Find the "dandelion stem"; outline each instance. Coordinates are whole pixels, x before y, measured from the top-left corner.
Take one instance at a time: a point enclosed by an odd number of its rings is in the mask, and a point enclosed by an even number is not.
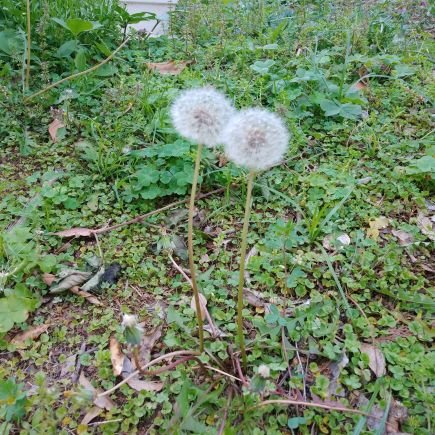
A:
[[[189,265],[191,278],[191,282],[194,296],[197,320],[199,330],[200,352],[204,352],[204,338],[202,313],[197,283],[195,266],[193,254],[193,220],[195,200],[198,179],[202,152],[202,144],[198,145],[193,179],[192,184],[190,201],[188,219],[188,245]]]
[[[240,265],[237,310],[237,316],[238,338],[244,368],[246,369],[247,362],[243,329],[243,291],[244,283],[245,263],[247,247],[247,238],[251,208],[252,189],[255,176],[255,172],[251,171],[248,177],[246,202],[242,233]]]

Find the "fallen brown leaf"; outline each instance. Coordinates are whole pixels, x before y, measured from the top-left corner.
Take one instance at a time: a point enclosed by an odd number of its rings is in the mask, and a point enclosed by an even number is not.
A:
[[[361,345],[361,352],[367,354],[369,358],[369,366],[370,368],[376,376],[378,378],[386,374],[386,364],[384,356],[382,352],[379,348],[374,346],[370,344],[365,343]]]
[[[162,390],[163,386],[163,382],[146,381],[138,379],[137,377],[134,377],[128,381],[127,384],[132,388],[137,391],[153,391],[157,392]]]
[[[203,294],[199,293],[199,297],[201,309],[201,315],[203,320],[205,320],[206,316],[206,312],[207,300]],[[192,297],[191,301],[191,305],[192,311],[193,309],[196,314],[196,306],[195,299],[196,298]]]
[[[122,351],[121,346],[117,339],[114,336],[110,337],[110,342],[109,346],[110,354],[113,370],[114,376],[119,376],[121,373],[123,368],[125,355]]]
[[[402,246],[407,246],[413,243],[413,239],[414,241],[412,234],[410,234],[402,230],[392,230],[392,234],[399,240],[399,244]]]
[[[408,416],[408,409],[403,405],[399,401],[393,400],[388,417],[387,424],[387,433],[393,435],[391,434],[396,434],[400,433],[400,424],[404,422]]]
[[[184,61],[169,61],[165,62],[161,62],[153,63],[154,62],[147,63],[147,67],[154,72],[158,72],[163,75],[177,75],[181,73],[187,66],[188,62]]]
[[[94,230],[87,228],[83,228],[75,227],[77,228],[73,228],[54,233],[52,234],[54,235],[65,238],[74,237],[89,237],[93,235],[94,235]]]
[[[103,411],[104,410],[96,406],[94,406],[88,411],[84,417],[81,422],[81,425],[87,425],[94,419],[100,415]]]
[[[379,230],[387,228],[389,224],[389,219],[385,217],[382,216],[380,217],[370,221],[369,223],[369,227],[367,230],[367,236],[375,240],[379,237]]]
[[[115,405],[113,401],[107,396],[97,396],[103,391],[95,388],[82,372],[79,378],[79,384],[87,390],[91,391],[94,397],[93,403],[98,407],[104,409],[108,410],[112,409]]]
[[[44,325],[39,325],[16,335],[14,337],[11,341],[11,343],[16,345],[21,344],[27,340],[27,339],[31,339],[34,340],[39,337],[42,333],[46,332],[50,325],[48,324],[42,324]]]
[[[63,292],[69,290],[73,287],[79,286],[90,279],[93,273],[72,269],[63,269],[56,278],[54,285],[50,286],[50,293],[55,294]]]
[[[435,232],[434,225],[430,218],[429,218],[421,213],[419,213],[417,217],[417,225],[419,228],[422,234],[426,235],[430,240],[435,241]]]
[[[70,292],[82,297],[88,301],[90,303],[99,306],[104,306],[104,304],[96,297],[90,293],[79,289],[79,287],[75,286],[69,289]]]
[[[46,285],[51,286],[54,281],[55,281],[56,277],[55,275],[47,273],[44,273],[43,276],[43,280]]]
[[[65,127],[65,126],[62,121],[61,121],[58,119],[54,119],[50,124],[48,129],[51,140],[55,143],[57,142],[57,133],[59,128],[61,128]]]
[[[142,366],[146,364],[150,361],[151,357],[151,353],[155,343],[159,340],[162,335],[162,329],[164,328],[160,325],[154,329],[150,334],[144,334],[140,345],[139,358]]]

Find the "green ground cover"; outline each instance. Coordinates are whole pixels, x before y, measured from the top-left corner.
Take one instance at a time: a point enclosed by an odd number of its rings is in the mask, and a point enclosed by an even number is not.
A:
[[[113,2],[31,1],[31,54],[29,86],[26,82],[26,2],[3,1],[0,21],[0,434],[137,433],[277,434],[282,433],[396,433],[429,434],[433,432],[433,315],[435,216],[435,146],[433,132],[433,9],[430,2],[398,1],[180,1],[167,35],[157,38],[134,34],[112,60],[93,72],[65,82],[37,96],[32,95],[55,81],[79,73],[107,58],[122,42],[126,23],[135,21]],[[204,152],[200,193],[210,194],[196,202],[195,239],[199,284],[214,326],[206,333],[206,352],[197,360],[171,360],[152,367],[162,372],[141,377],[106,396],[96,396],[119,383],[132,369],[133,359],[121,327],[122,314],[136,314],[146,330],[139,357],[143,363],[170,352],[198,350],[198,335],[186,271],[187,200],[191,185],[196,147],[178,136],[170,122],[169,107],[181,89],[210,84],[228,95],[237,108],[259,106],[275,111],[284,119],[292,136],[286,161],[256,178],[249,236],[244,321],[248,361],[247,371],[240,369],[236,337],[236,298],[246,173],[228,162],[220,150]],[[86,295],[66,291],[53,293],[53,281],[68,269],[92,274],[113,264],[121,266],[120,280],[94,287]],[[74,228],[106,228],[99,232],[62,237],[54,233]],[[133,224],[127,222],[148,212],[150,216]]]

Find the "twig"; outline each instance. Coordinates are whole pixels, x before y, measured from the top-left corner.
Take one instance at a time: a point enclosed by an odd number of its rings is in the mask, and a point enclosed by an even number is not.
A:
[[[224,371],[208,365],[204,365],[206,366],[204,367],[208,369],[224,375],[225,376],[229,377],[229,378],[243,383],[243,380]]]
[[[171,254],[169,254],[169,258],[171,261],[173,265],[177,270],[186,280],[189,284],[191,286],[192,286],[192,282],[188,275],[184,272],[184,271],[175,261]]]
[[[147,368],[156,364],[161,361],[175,356],[184,355],[193,355],[198,356],[199,354],[198,352],[186,351],[176,351],[163,355],[149,362],[139,369],[144,370]],[[96,397],[101,397],[106,396],[112,393],[125,384],[140,373],[140,370],[137,369],[112,388],[101,393]]]
[[[368,413],[355,409],[338,406],[336,407],[324,404],[303,401],[288,399],[277,399],[273,400],[267,400],[260,403],[246,410],[249,411],[261,407],[269,405],[277,404],[286,405],[295,405],[326,409],[328,410],[335,411],[347,412],[361,415],[370,416]]]
[[[203,311],[206,317],[211,329],[211,333],[213,337],[216,337],[217,331],[217,329],[215,325],[211,316],[206,307],[200,297],[200,304]],[[193,289],[193,285],[192,281],[184,271],[176,262],[172,256],[173,255],[169,254],[169,257],[171,261],[174,266],[182,275],[190,285]]]
[[[114,423],[115,422],[119,422],[123,420],[123,419],[119,418],[121,419],[115,419],[103,421],[98,422],[88,423],[88,426],[98,426],[106,424]]]
[[[218,435],[222,435],[224,431],[227,419],[229,407],[231,403],[232,395],[233,390],[230,387],[229,389],[226,406],[225,407],[224,412],[221,423],[218,430]]]
[[[99,228],[93,231],[98,234],[102,234],[131,224],[137,223],[147,218],[177,206],[184,204],[191,200],[188,198],[186,199],[180,200],[172,203],[160,208],[139,216],[135,218],[125,222],[117,224],[112,226]],[[221,188],[202,194],[198,195],[196,199],[202,199],[224,191],[226,188]]]
[[[302,373],[301,373],[303,377],[303,388],[304,394],[303,396],[306,401],[306,373],[303,366],[300,356],[299,351],[297,344],[297,342],[295,342],[296,354],[300,367]]]
[[[131,38],[129,37],[119,45],[117,49],[116,49],[105,59],[99,63],[85,70],[72,75],[62,79],[46,87],[39,91],[24,98],[25,103],[26,102],[65,82],[79,77],[89,73],[97,69],[111,60],[130,40]]]

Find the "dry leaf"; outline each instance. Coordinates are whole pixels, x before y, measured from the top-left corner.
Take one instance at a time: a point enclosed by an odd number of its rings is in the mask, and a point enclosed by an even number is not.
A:
[[[96,406],[94,406],[88,411],[84,417],[81,422],[81,425],[87,425],[94,419],[100,415],[103,411],[104,410]]]
[[[435,230],[434,225],[431,220],[431,219],[425,216],[421,213],[419,213],[417,217],[417,225],[419,228],[422,234],[426,235],[430,240],[435,241]]]
[[[65,238],[74,237],[89,237],[93,235],[94,235],[94,230],[87,228],[83,228],[75,227],[77,228],[73,228],[54,233],[52,234],[54,235]]]
[[[150,361],[151,357],[151,353],[153,348],[155,344],[160,338],[162,334],[162,325],[157,326],[150,334],[143,335],[142,340],[140,345],[140,349],[139,353],[141,365],[144,365]]]
[[[73,354],[66,358],[64,362],[61,367],[61,371],[60,376],[62,378],[68,377],[73,373],[76,366],[77,354]]]
[[[177,75],[181,73],[187,66],[188,62],[184,61],[176,61],[178,62],[170,61],[166,61],[168,62],[147,63],[147,67],[154,72],[158,72],[163,75]]]
[[[361,81],[358,81],[352,85],[351,88],[351,89],[356,90],[365,90],[367,88],[367,84],[366,84]]]
[[[90,303],[99,306],[104,306],[104,304],[96,297],[90,293],[87,292],[79,289],[76,285],[68,290],[70,291],[70,292],[82,297],[88,301]]]
[[[48,324],[42,324],[44,325],[39,325],[16,335],[14,337],[11,341],[11,343],[16,345],[21,344],[28,339],[30,339],[34,340],[39,337],[42,333],[46,332],[50,325]]]
[[[392,435],[401,433],[400,430],[400,424],[406,420],[408,416],[408,409],[403,405],[399,402],[393,399],[389,413],[387,423],[387,433]]]
[[[65,269],[60,272],[57,280],[59,281],[55,285],[50,287],[50,293],[55,294],[71,289],[72,287],[79,286],[88,280],[92,275],[92,273],[71,269]]]
[[[331,251],[332,251],[343,246],[347,246],[350,245],[351,240],[349,236],[345,233],[342,234],[336,237],[336,235],[332,234],[327,235],[323,240],[322,244],[325,249]],[[338,241],[339,243],[336,242]]]
[[[51,286],[56,279],[56,276],[52,274],[46,273],[44,273],[42,278],[45,284],[49,286]]]
[[[83,371],[80,375],[79,380],[80,385],[86,389],[92,392],[94,398],[93,402],[97,407],[102,408],[109,410],[115,406],[113,401],[107,396],[97,396],[103,391],[99,389],[95,389],[88,379],[84,376]]]
[[[350,235],[344,234],[339,235],[336,240],[338,240],[342,245],[346,246],[350,245],[351,240],[349,236]]]
[[[199,293],[199,298],[201,307],[201,311],[202,319],[205,320],[206,316],[206,312],[207,300],[203,294]],[[194,311],[196,314],[196,306],[195,299],[193,296],[191,302],[191,307]]]
[[[163,382],[146,381],[138,379],[137,377],[134,377],[128,381],[127,384],[132,388],[137,391],[153,391],[157,392],[162,390],[163,386]]]
[[[399,244],[402,246],[407,246],[413,243],[413,239],[414,240],[412,235],[402,230],[392,230],[392,234],[399,240]]]
[[[51,140],[55,143],[57,142],[57,133],[59,128],[61,128],[65,127],[65,126],[62,121],[61,121],[58,119],[54,119],[50,124],[48,129]]]
[[[259,297],[252,291],[248,289],[244,289],[243,292],[243,298],[248,304],[253,306],[257,308],[264,308],[266,304],[266,302]]]
[[[386,374],[386,365],[384,356],[381,350],[373,345],[365,343],[361,345],[361,352],[367,354],[369,358],[369,367],[378,378]]]
[[[385,217],[381,216],[381,217],[375,219],[369,222],[369,229],[367,229],[367,236],[375,240],[379,237],[379,230],[387,228],[389,224],[389,219]]]
[[[121,373],[123,368],[125,356],[122,351],[120,343],[117,340],[114,336],[111,336],[110,339],[109,350],[110,348],[110,354],[113,370],[113,372],[115,376],[119,376]]]

